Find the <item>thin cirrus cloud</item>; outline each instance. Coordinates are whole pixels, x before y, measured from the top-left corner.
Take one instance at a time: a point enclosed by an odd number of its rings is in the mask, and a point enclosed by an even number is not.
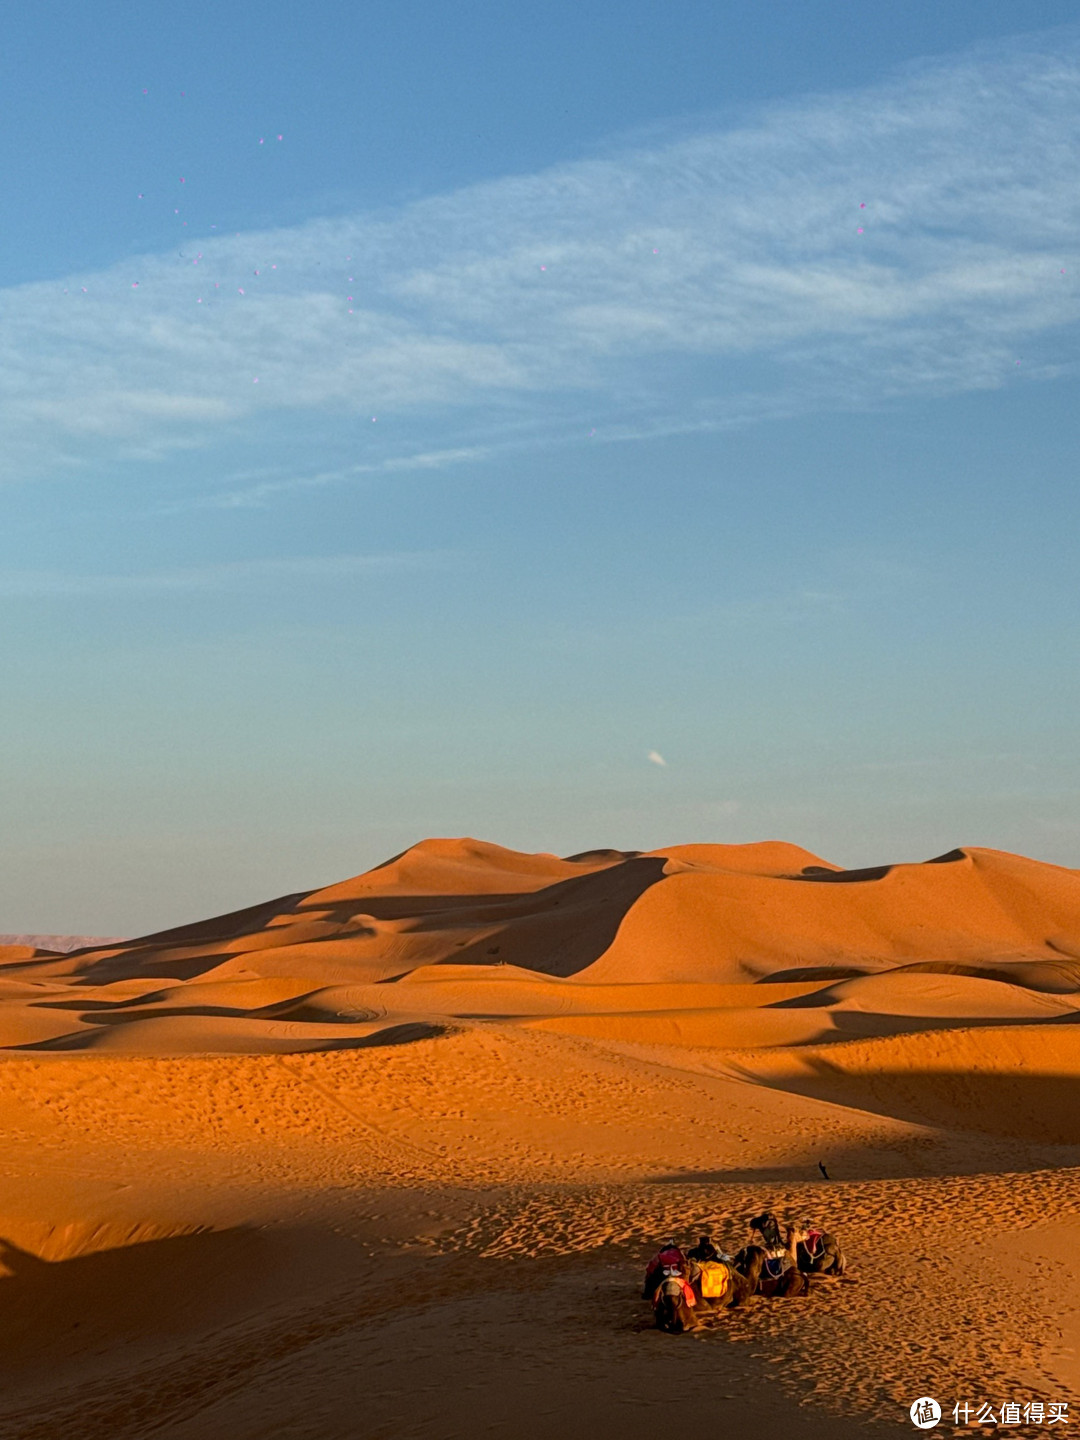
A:
[[[439,451],[417,452],[408,455],[387,457],[375,462],[360,462],[345,466],[298,475],[273,472],[234,476],[229,487],[202,497],[194,503],[213,508],[239,508],[264,504],[282,493],[305,489],[313,489],[357,478],[425,470],[436,470],[470,461],[484,460],[492,453],[491,447],[471,446]],[[187,504],[179,503],[169,507],[175,509],[188,508]]]
[[[905,69],[889,82],[854,92],[819,95],[761,110],[739,128],[702,128],[533,174],[494,180],[378,215],[315,220],[294,227],[185,242],[185,252],[129,259],[104,272],[12,288],[0,295],[0,429],[11,475],[239,439],[257,463],[275,422],[302,412],[365,431],[360,468],[410,463],[410,455],[476,455],[476,447],[544,443],[570,435],[607,438],[708,428],[818,408],[872,405],[905,393],[944,394],[1061,373],[1070,363],[1080,300],[1073,261],[1080,224],[1080,29],[1072,28]],[[291,482],[266,480],[260,501]]]

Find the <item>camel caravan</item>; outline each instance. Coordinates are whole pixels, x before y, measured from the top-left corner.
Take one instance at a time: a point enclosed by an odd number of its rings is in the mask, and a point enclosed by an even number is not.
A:
[[[812,1277],[843,1278],[847,1264],[835,1236],[806,1220],[787,1224],[782,1231],[776,1214],[767,1211],[749,1220],[750,1241],[732,1256],[716,1249],[709,1235],[701,1235],[698,1244],[684,1253],[672,1238],[658,1252],[647,1266],[643,1297],[652,1303],[656,1326],[673,1334],[696,1328],[698,1308],[715,1309],[737,1306],[755,1294],[772,1298],[804,1296],[809,1292]]]

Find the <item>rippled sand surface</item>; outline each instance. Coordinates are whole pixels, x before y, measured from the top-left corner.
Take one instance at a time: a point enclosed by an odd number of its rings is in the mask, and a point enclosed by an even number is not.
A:
[[[430,841],[353,880],[147,938],[61,953],[24,945],[0,948],[0,1238],[1,1437],[254,1437],[651,1435],[666,1423],[810,1437],[912,1433],[906,1406],[919,1394],[983,1401],[1080,1399],[1076,1313],[1080,1282],[1080,873],[989,850],[962,849],[928,862],[846,872],[791,845],[679,846],[653,854],[523,855],[473,841]],[[641,1268],[659,1239],[701,1231],[741,1244],[748,1215],[765,1206],[836,1229],[850,1257],[850,1281],[818,1283],[806,1301],[754,1301],[678,1339],[656,1333],[638,1297]]]

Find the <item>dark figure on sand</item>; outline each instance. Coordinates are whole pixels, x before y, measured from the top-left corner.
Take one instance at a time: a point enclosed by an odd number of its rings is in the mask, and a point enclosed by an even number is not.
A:
[[[687,1252],[688,1259],[699,1263],[709,1261],[718,1261],[720,1256],[709,1235],[702,1235],[697,1244]]]

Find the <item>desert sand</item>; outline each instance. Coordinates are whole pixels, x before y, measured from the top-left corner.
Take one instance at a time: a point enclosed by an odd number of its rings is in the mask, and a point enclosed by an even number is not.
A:
[[[912,1434],[907,1405],[922,1394],[953,1403],[1080,1402],[1080,872],[988,849],[962,848],[924,862],[846,871],[791,844],[682,845],[651,853],[523,854],[473,840],[429,840],[357,878],[152,936],[73,949],[0,945],[0,1264],[0,1437],[22,1440],[245,1440],[478,1435],[646,1437],[669,1425],[756,1436],[837,1437]],[[657,1333],[639,1294],[644,1262],[668,1234],[743,1243],[747,1217],[764,1206],[835,1229],[849,1257],[849,1280],[817,1282],[806,1300],[753,1300],[680,1338]],[[1047,1426],[1009,1425],[999,1433],[1046,1434]]]

